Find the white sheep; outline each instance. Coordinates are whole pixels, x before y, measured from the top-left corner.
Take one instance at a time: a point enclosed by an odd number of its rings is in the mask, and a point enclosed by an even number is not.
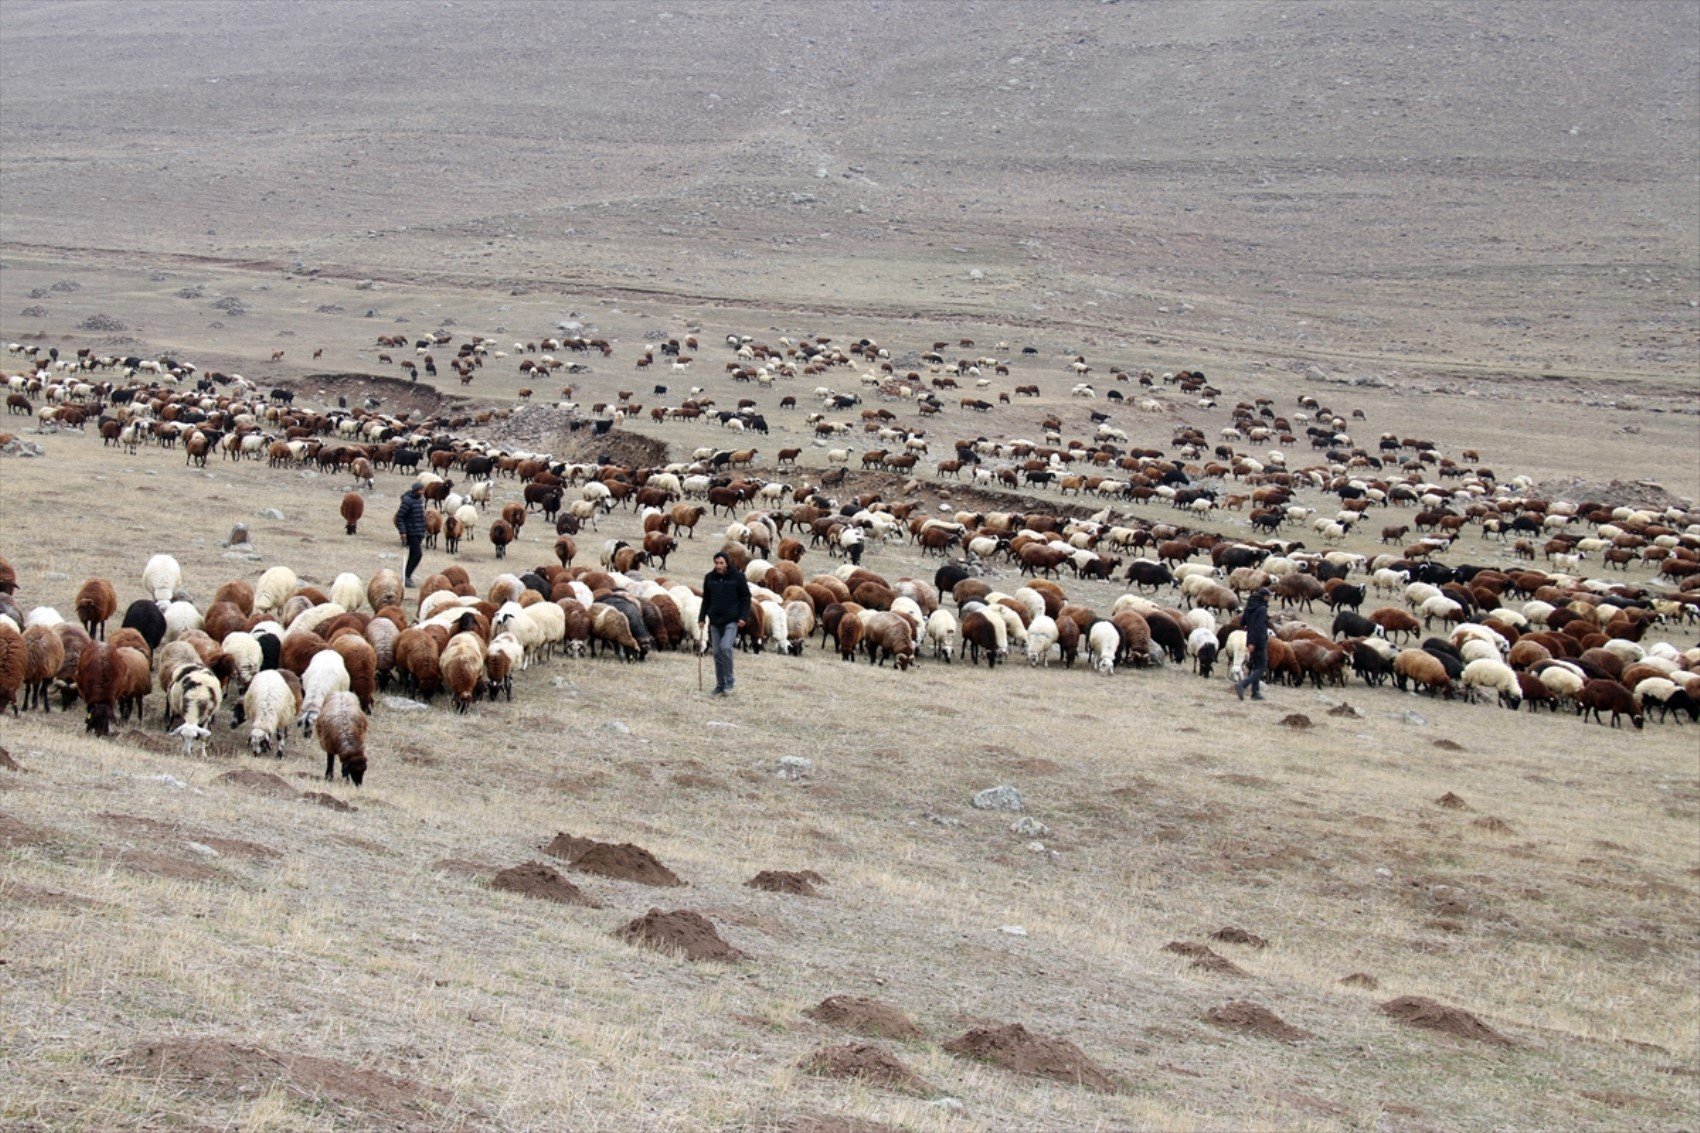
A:
[[[236,690],[244,693],[263,664],[263,651],[258,639],[251,633],[244,631],[232,631],[220,644],[222,651],[233,660],[236,666]]]
[[[142,579],[143,587],[154,601],[164,609],[181,585],[182,571],[176,559],[166,554],[156,554],[149,559],[144,569]]]
[[[788,617],[783,606],[776,600],[763,600],[759,604],[766,633],[763,645],[770,645],[779,653],[783,655],[790,652]]]
[[[349,675],[341,655],[333,650],[327,649],[313,656],[302,679],[303,693],[301,709],[296,722],[302,727],[304,735],[309,735],[327,696],[334,692],[348,691],[350,687]]]
[[[1475,689],[1491,689],[1497,693],[1499,703],[1514,710],[1520,704],[1522,695],[1516,673],[1497,657],[1469,659],[1463,668],[1462,679],[1468,699],[1475,700]],[[1474,639],[1468,644],[1482,644]]]
[[[1561,662],[1555,662],[1540,671],[1539,678],[1553,696],[1560,700],[1575,701],[1585,682],[1585,677],[1579,669]]]
[[[267,613],[280,610],[297,588],[298,580],[294,572],[287,567],[277,566],[264,572],[255,588],[253,610],[257,613]]]
[[[1464,616],[1463,607],[1456,601],[1442,594],[1437,593],[1423,602],[1418,611],[1427,626],[1435,617],[1449,623],[1461,620]]]
[[[343,606],[334,602],[326,602],[303,610],[287,623],[288,634],[315,633],[322,626],[347,612]]]
[[[243,714],[250,726],[250,750],[256,756],[272,753],[281,760],[284,756],[289,726],[297,707],[296,694],[278,670],[267,670],[258,674],[250,684],[242,703]]]
[[[66,621],[53,607],[35,607],[25,617],[23,629],[38,627],[50,629]]]
[[[1088,650],[1093,668],[1098,672],[1106,676],[1113,674],[1116,653],[1121,645],[1120,633],[1112,622],[1100,621],[1093,624],[1088,634]]]
[[[501,606],[491,624],[493,631],[511,633],[521,644],[523,651],[522,669],[528,668],[532,661],[540,658],[548,643],[544,623],[527,612],[534,607],[522,607],[516,602],[507,602]],[[548,603],[561,618],[561,633],[554,638],[557,642],[564,634],[564,612],[558,607]]]
[[[211,733],[207,725],[215,719],[222,700],[222,686],[218,678],[202,665],[195,663],[178,667],[170,680],[167,692],[168,720],[180,719],[184,722],[173,731],[184,740],[184,756],[190,756],[197,741],[204,756],[207,748],[206,742]]]
[[[359,576],[349,571],[337,575],[331,584],[330,597],[331,602],[346,611],[359,609],[366,599],[366,586]]]
[[[932,646],[933,656],[948,664],[951,660],[956,647],[959,630],[957,619],[946,609],[939,607],[927,618],[924,629],[925,638]]]
[[[1026,653],[1030,665],[1047,667],[1059,638],[1058,626],[1054,619],[1041,613],[1033,618],[1027,628]]]

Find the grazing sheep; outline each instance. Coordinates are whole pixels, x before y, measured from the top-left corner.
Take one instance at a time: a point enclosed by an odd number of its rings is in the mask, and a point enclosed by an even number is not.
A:
[[[1113,674],[1116,656],[1122,645],[1122,636],[1115,623],[1108,621],[1099,621],[1092,624],[1087,634],[1088,654],[1093,669],[1107,677]]]
[[[25,686],[28,669],[27,647],[22,633],[8,621],[0,624],[0,714],[9,706],[16,717],[20,712],[15,696]]]
[[[304,735],[310,735],[315,721],[321,710],[325,698],[333,692],[350,691],[349,674],[341,655],[327,646],[313,656],[302,675],[303,697],[300,712],[296,722],[302,729]]]
[[[204,620],[198,609],[191,603],[186,601],[172,601],[163,610],[166,627],[165,641],[174,641],[189,632],[204,629]]]
[[[286,567],[278,566],[269,569],[263,573],[255,589],[253,612],[262,614],[279,612],[297,588],[298,580],[294,572]]]
[[[1635,684],[1633,691],[1634,696],[1647,712],[1657,708],[1661,724],[1667,720],[1672,710],[1679,712],[1677,719],[1681,722],[1680,713],[1686,711],[1692,721],[1700,722],[1700,703],[1684,688],[1679,687],[1671,679],[1660,677],[1648,677]]]
[[[350,536],[357,535],[357,525],[364,513],[364,499],[358,492],[349,492],[344,495],[341,502],[340,513],[345,523],[345,533]]]
[[[1446,699],[1452,699],[1453,684],[1442,662],[1432,654],[1421,649],[1404,649],[1395,657],[1393,667],[1394,682],[1401,691],[1407,691],[1412,683],[1428,691],[1430,695],[1444,694]]]
[[[142,579],[143,588],[154,601],[163,605],[169,602],[180,587],[182,580],[181,568],[174,558],[166,554],[157,554],[150,558],[144,569]]]
[[[126,609],[120,632],[124,629],[134,630],[140,637],[150,652],[158,647],[165,638],[167,630],[165,615],[160,605],[148,600],[139,599]]]
[[[1602,713],[1610,712],[1610,727],[1618,727],[1620,717],[1627,717],[1637,731],[1645,726],[1640,702],[1633,693],[1614,680],[1596,678],[1586,680],[1576,698],[1577,714],[1585,721],[1591,714],[1597,722],[1606,723]]]
[[[887,658],[893,659],[896,670],[906,671],[914,661],[914,625],[909,618],[897,613],[876,611],[870,611],[863,628],[863,641],[870,663],[884,664]]]
[[[85,582],[76,596],[75,605],[79,621],[94,640],[105,640],[105,623],[116,613],[117,597],[113,584],[108,580],[101,578],[92,578]]]
[[[1186,642],[1187,653],[1193,658],[1195,671],[1202,677],[1207,679],[1211,675],[1219,650],[1219,646],[1216,631],[1206,627],[1196,627],[1188,634]]]
[[[316,721],[316,731],[319,744],[326,755],[325,780],[332,781],[336,763],[340,760],[343,779],[352,782],[356,788],[361,787],[368,764],[365,749],[365,741],[368,719],[354,695],[348,692],[336,692],[327,696]]]
[[[118,648],[111,644],[92,643],[81,651],[75,678],[76,691],[87,707],[85,730],[94,732],[98,738],[109,734],[117,710],[123,666],[116,656]],[[23,660],[20,648],[18,659],[20,683]],[[4,627],[0,627],[0,638],[9,631]]]
[[[1464,668],[1462,679],[1467,699],[1474,700],[1476,689],[1490,689],[1495,691],[1500,704],[1515,711],[1519,707],[1522,697],[1521,687],[1515,671],[1496,657],[1468,660]]]
[[[208,726],[215,718],[222,701],[223,687],[217,676],[209,669],[197,664],[177,666],[171,678],[167,690],[167,727],[184,740],[184,757],[190,756],[197,742],[201,745],[202,756],[206,755],[206,742],[211,733]],[[171,720],[183,721],[175,730],[170,728]]]
[[[469,711],[473,700],[484,685],[487,651],[483,639],[471,631],[454,634],[443,650],[440,661],[444,684],[451,696],[455,713],[462,714]]]
[[[249,746],[252,754],[258,756],[273,754],[280,760],[284,757],[290,722],[295,719],[299,699],[297,693],[279,670],[267,670],[258,674],[250,684],[242,703],[242,717],[250,726]]]
[[[342,658],[349,680],[349,690],[356,695],[362,711],[369,713],[372,709],[376,691],[378,656],[375,647],[358,631],[351,627],[339,629],[333,636],[329,646]]]
[[[65,663],[65,647],[58,627],[31,626],[25,629],[22,636],[26,661],[23,682],[25,697],[23,709],[39,706],[44,712],[50,712],[49,686],[57,678]],[[0,662],[0,671],[6,667]],[[5,680],[0,675],[0,684]]]
[[[330,602],[348,611],[358,610],[366,598],[366,588],[359,576],[351,572],[342,572],[334,578],[330,588]]]

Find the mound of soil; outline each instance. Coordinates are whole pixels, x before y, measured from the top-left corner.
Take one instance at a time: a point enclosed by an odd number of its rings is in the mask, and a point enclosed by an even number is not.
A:
[[[356,812],[358,808],[325,792],[308,792],[301,795],[302,800],[338,812]]]
[[[1297,730],[1303,730],[1313,727],[1313,721],[1304,713],[1293,713],[1283,717],[1278,723],[1282,726]]]
[[[826,878],[812,870],[794,871],[763,870],[744,884],[748,887],[771,892],[812,897],[821,896],[817,886],[826,884]]]
[[[109,903],[57,890],[45,889],[18,882],[0,879],[0,901],[45,908],[68,909],[89,909],[107,907]]]
[[[692,961],[715,961],[729,963],[747,959],[747,954],[724,941],[708,918],[692,910],[663,911],[652,907],[645,915],[630,922],[618,930],[615,935],[626,942],[680,955]]]
[[[933,1088],[899,1059],[879,1046],[865,1043],[852,1043],[818,1048],[805,1057],[799,1065],[806,1071],[827,1077],[856,1079],[887,1088],[923,1095],[935,1092]]]
[[[1223,1029],[1285,1042],[1292,1042],[1312,1037],[1309,1032],[1289,1024],[1267,1009],[1247,1001],[1231,1001],[1221,1006],[1210,1009],[1204,1016],[1205,1021]]]
[[[1487,816],[1474,820],[1472,824],[1475,827],[1491,833],[1500,834],[1511,834],[1515,832],[1511,824],[1504,819],[1493,816]]]
[[[53,840],[51,832],[45,829],[31,825],[0,811],[0,847],[20,847],[52,844]]]
[[[1070,1041],[1031,1034],[1019,1023],[999,1027],[974,1028],[944,1045],[943,1049],[950,1053],[993,1064],[1016,1073],[1046,1078],[1107,1093],[1115,1092],[1116,1086],[1110,1075]]]
[[[490,883],[492,888],[532,898],[565,904],[599,908],[600,904],[569,881],[555,869],[541,862],[530,862],[503,870],[495,874]]]
[[[1448,791],[1436,800],[1439,805],[1447,809],[1460,810],[1469,809],[1466,801],[1454,792]]]
[[[1266,939],[1242,929],[1232,926],[1226,926],[1209,934],[1209,939],[1220,942],[1247,946],[1261,950],[1267,946]]]
[[[224,783],[253,790],[268,797],[283,798],[294,798],[297,794],[297,790],[276,774],[247,768],[228,771],[214,778],[214,782]]]
[[[210,881],[222,879],[227,876],[224,872],[200,861],[154,851],[123,851],[116,855],[116,860],[126,867],[143,873],[174,880],[199,881]]]
[[[1216,953],[1205,945],[1189,942],[1173,941],[1163,946],[1162,951],[1174,953],[1192,958],[1191,967],[1232,976],[1243,976],[1248,974],[1232,962]]]
[[[267,383],[294,391],[300,401],[334,405],[339,395],[346,397],[350,407],[359,407],[369,396],[379,399],[381,412],[397,415],[411,411],[418,416],[429,416],[450,411],[466,403],[467,398],[446,395],[430,384],[381,375],[357,372],[321,372],[308,374],[298,379],[286,379]]]
[[[1441,738],[1433,741],[1433,745],[1436,749],[1452,752],[1461,752],[1465,750],[1462,745],[1449,739]]]
[[[175,842],[191,841],[209,847],[220,855],[250,858],[258,860],[276,860],[283,856],[282,852],[268,846],[246,840],[221,837],[194,828],[142,816],[103,812],[96,817],[123,830]]]
[[[924,1037],[919,1028],[899,1009],[873,999],[843,995],[833,995],[822,1000],[818,1005],[804,1010],[803,1015],[825,1024],[865,1035],[900,1040],[918,1039]]]
[[[1342,978],[1339,982],[1345,986],[1374,990],[1380,987],[1379,980],[1371,974],[1360,972],[1356,972]]]
[[[678,887],[684,884],[674,873],[647,850],[632,843],[604,843],[559,832],[552,841],[542,848],[544,852],[567,862],[574,869],[618,880],[630,881],[658,887]]]
[[[249,1099],[273,1087],[282,1086],[290,1095],[362,1114],[378,1114],[412,1127],[454,1100],[450,1092],[374,1070],[359,1069],[331,1059],[272,1051],[263,1047],[220,1040],[191,1038],[163,1040],[134,1048],[116,1061],[115,1068],[122,1072],[193,1086],[208,1094],[233,1099]]]
[[[1343,702],[1329,709],[1327,715],[1335,717],[1361,718],[1362,713],[1349,703]]]
[[[883,1123],[833,1115],[798,1114],[784,1120],[779,1127],[779,1133],[904,1133],[898,1127]]]
[[[1413,996],[1402,996],[1380,1005],[1380,1012],[1406,1025],[1437,1031],[1457,1037],[1501,1045],[1513,1045],[1511,1040],[1495,1031],[1470,1012],[1441,1004],[1425,997]]]

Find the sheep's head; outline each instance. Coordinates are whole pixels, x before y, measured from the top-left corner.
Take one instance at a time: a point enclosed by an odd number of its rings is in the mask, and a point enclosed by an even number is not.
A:
[[[200,742],[204,753],[206,746],[206,741],[210,736],[210,731],[206,728],[193,723],[186,723],[177,728],[173,732],[184,740],[184,756],[189,756],[192,752],[195,743]]]
[[[249,742],[251,753],[256,756],[264,756],[272,753],[274,738],[270,731],[262,727],[254,727],[251,732]],[[280,742],[277,746],[277,754],[281,759],[282,753],[282,746]]]
[[[352,782],[357,789],[362,785],[364,774],[367,767],[367,760],[364,753],[345,756],[342,760],[342,768],[343,778]]]

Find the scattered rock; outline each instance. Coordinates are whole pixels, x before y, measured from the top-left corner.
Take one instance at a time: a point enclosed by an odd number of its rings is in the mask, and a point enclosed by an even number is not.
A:
[[[88,317],[78,324],[77,329],[87,332],[110,333],[124,332],[129,329],[127,324],[118,319],[106,314],[96,314]]]
[[[565,904],[599,908],[600,904],[586,894],[553,868],[541,862],[530,862],[503,870],[495,874],[490,883],[491,888],[532,898]]]
[[[1045,824],[1030,816],[1024,816],[1014,821],[1009,828],[1011,832],[1023,837],[1034,838],[1049,836],[1050,830]]]
[[[1501,1045],[1514,1045],[1509,1039],[1495,1031],[1471,1013],[1462,1009],[1444,1005],[1428,998],[1416,996],[1402,996],[1382,1004],[1379,1008],[1380,1012],[1406,1025],[1437,1031],[1457,1037]]]
[[[622,721],[616,719],[608,722],[604,725],[604,729],[617,734],[627,735],[631,735],[631,728]]]
[[[826,878],[812,870],[794,871],[763,870],[745,883],[746,887],[783,894],[817,897],[821,895],[817,886],[826,884]]]
[[[1107,1093],[1115,1092],[1116,1086],[1110,1075],[1070,1041],[1031,1034],[1020,1023],[972,1029],[944,1045],[943,1049],[949,1053],[993,1064],[1016,1073],[1055,1080]]]
[[[233,526],[226,541],[220,546],[229,547],[250,545],[250,531],[246,524],[238,523]]]
[[[1248,946],[1259,950],[1263,949],[1268,945],[1266,939],[1242,929],[1231,926],[1226,926],[1210,934],[1209,939],[1221,942]]]
[[[276,521],[282,521],[286,519],[285,514],[280,509],[273,507],[269,507],[259,511],[257,514],[259,518]]]
[[[776,774],[781,778],[790,781],[798,781],[810,776],[814,763],[808,758],[797,756],[784,756],[779,758]]]
[[[20,310],[19,315],[26,318],[41,318],[46,317],[49,313],[48,308],[42,305],[34,304]]]
[[[835,1115],[799,1114],[788,1118],[779,1125],[779,1133],[905,1133],[898,1127],[883,1123]]]
[[[1403,720],[1404,722],[1413,726],[1424,727],[1428,725],[1427,719],[1415,711],[1407,710],[1400,713],[1394,714],[1394,718]]]
[[[986,810],[1001,810],[1019,812],[1025,809],[1023,797],[1017,789],[1008,785],[1001,785],[980,791],[972,797],[971,804],[975,809]]]
[[[803,1059],[800,1065],[805,1071],[827,1077],[856,1079],[883,1087],[916,1094],[932,1094],[934,1089],[905,1064],[883,1048],[867,1043],[851,1043],[818,1048]]]
[[[707,918],[692,910],[663,911],[652,907],[645,915],[630,922],[616,932],[616,936],[626,942],[676,954],[693,961],[713,961],[730,963],[746,959],[748,955],[724,941]]]
[[[833,995],[824,999],[817,1005],[802,1012],[805,1016],[827,1025],[869,1036],[897,1040],[910,1040],[924,1037],[919,1028],[899,1009],[874,999],[844,995]]]
[[[551,842],[542,848],[545,853],[565,861],[574,869],[611,878],[659,887],[678,887],[684,884],[674,873],[646,849],[631,843],[614,844],[579,838],[560,831]]]
[[[1025,937],[1029,934],[1024,927],[1019,925],[1005,925],[1000,927],[1000,932],[1009,935],[1021,937]]]
[[[1367,973],[1355,972],[1343,978],[1339,981],[1341,985],[1369,990],[1379,989],[1380,984],[1377,978]]]
[[[408,712],[428,710],[428,706],[420,702],[404,697],[392,695],[386,695],[381,698],[385,708],[394,711]]]
[[[371,279],[361,279],[355,285],[355,290],[368,291],[375,289],[376,285],[375,281]]]
[[[1205,1021],[1224,1029],[1285,1042],[1293,1042],[1312,1037],[1311,1033],[1289,1024],[1267,1009],[1247,1001],[1231,1001],[1221,1006],[1210,1009],[1204,1016]]]
[[[1449,790],[1435,801],[1445,809],[1460,810],[1469,809],[1467,802],[1460,796]]]
[[[278,775],[249,768],[244,768],[226,772],[216,777],[213,781],[247,788],[266,796],[278,798],[294,798],[298,794],[297,790]]]
[[[39,458],[45,455],[45,448],[38,443],[30,442],[17,437],[13,437],[0,444],[0,455],[13,456],[25,459]]]
[[[1283,717],[1279,722],[1280,726],[1298,730],[1310,729],[1313,725],[1311,719],[1303,713],[1293,713]]]

